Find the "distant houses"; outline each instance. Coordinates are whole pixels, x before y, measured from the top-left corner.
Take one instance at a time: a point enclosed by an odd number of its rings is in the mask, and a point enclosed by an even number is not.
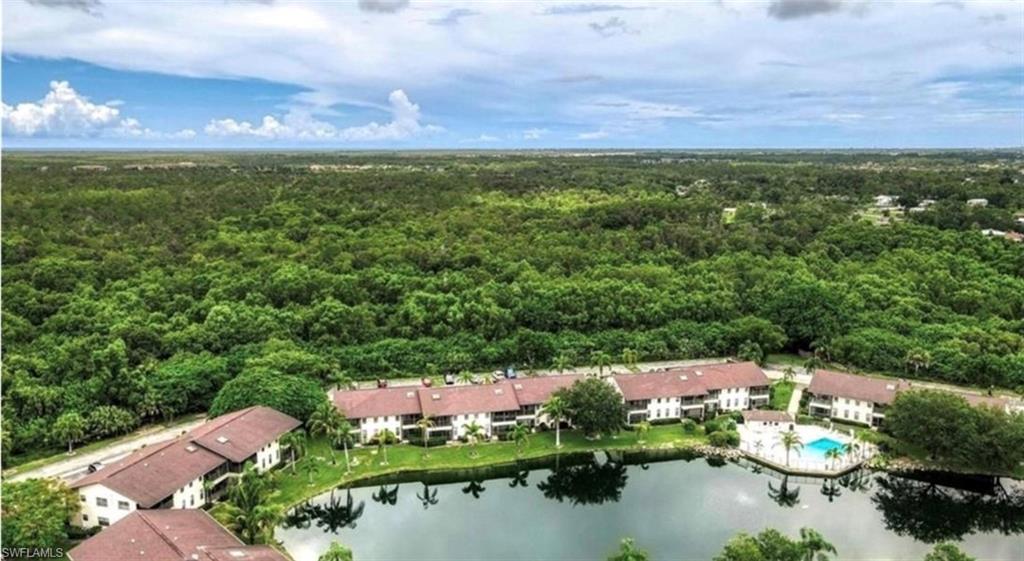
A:
[[[138,510],[155,509],[195,509],[204,507],[225,490],[229,479],[240,473],[246,463],[251,462],[257,470],[266,471],[277,465],[281,458],[279,438],[301,425],[300,421],[268,407],[255,406],[212,419],[181,437],[145,447],[118,461],[72,483],[81,500],[81,509],[71,522],[80,527],[109,526]]]
[[[361,442],[370,442],[385,428],[407,441],[410,434],[420,435],[418,422],[425,417],[430,418],[429,437],[455,441],[465,435],[465,427],[473,422],[479,425],[487,437],[499,436],[518,423],[529,426],[546,425],[551,422],[540,413],[540,406],[558,390],[569,386],[584,377],[578,374],[504,380],[493,384],[440,387],[436,388],[404,387],[358,390],[336,390],[331,392],[331,401],[353,424]],[[701,418],[719,411],[736,411],[766,406],[769,400],[769,380],[762,370],[752,362],[718,364],[612,376],[606,379],[623,397],[628,406],[627,423],[676,419],[687,417]]]
[[[808,413],[813,416],[867,425],[873,427],[880,426],[885,417],[886,411],[900,392],[918,388],[908,381],[873,377],[823,370],[816,370],[807,389],[807,393],[810,397],[808,404]],[[956,393],[973,405],[983,405],[1007,411],[1011,410],[1011,403],[1009,399],[966,393]]]
[[[103,561],[126,560],[161,561],[288,561],[284,555],[267,545],[246,545],[203,510],[150,510],[132,512],[108,528],[68,551],[67,556],[71,561]]]

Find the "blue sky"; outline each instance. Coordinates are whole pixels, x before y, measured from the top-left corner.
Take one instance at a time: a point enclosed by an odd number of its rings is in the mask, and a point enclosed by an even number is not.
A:
[[[15,0],[3,3],[3,143],[4,147],[121,148],[553,148],[664,147],[669,148],[1024,147],[1024,3],[1004,2],[812,0],[641,2],[419,2],[415,0],[160,2],[119,2],[99,0]]]

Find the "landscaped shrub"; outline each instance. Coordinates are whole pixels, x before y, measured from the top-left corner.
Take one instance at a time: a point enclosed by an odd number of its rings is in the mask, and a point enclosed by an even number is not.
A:
[[[670,418],[666,418],[664,419],[658,419],[650,420],[649,423],[654,426],[667,425],[672,424],[676,424],[678,421],[678,419]]]
[[[724,447],[729,446],[729,436],[727,432],[723,431],[716,431],[708,435],[708,439],[709,443],[713,446],[720,447]]]
[[[710,434],[710,433],[727,430],[736,430],[736,422],[730,415],[721,415],[705,422],[705,431]]]
[[[681,421],[683,432],[687,434],[691,434],[697,431],[697,423],[692,419],[687,418]]]
[[[729,446],[735,447],[739,446],[740,442],[740,436],[738,432],[739,431],[732,430],[726,431],[727,439]]]

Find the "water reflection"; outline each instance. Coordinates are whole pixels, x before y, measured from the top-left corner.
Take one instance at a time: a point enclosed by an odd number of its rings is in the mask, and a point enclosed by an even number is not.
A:
[[[990,493],[982,493],[975,490],[959,489],[927,480],[918,480],[889,475],[877,477],[878,491],[871,499],[882,514],[886,528],[900,535],[907,535],[926,543],[956,540],[977,532],[997,532],[1007,535],[1024,533],[1024,490],[1018,489],[1008,490],[993,479]]]
[[[373,501],[383,505],[393,506],[397,504],[399,485],[395,485],[393,489],[389,489],[389,485],[381,485],[379,489],[371,497]]]
[[[548,477],[537,485],[544,497],[562,502],[569,502],[574,505],[593,505],[619,501],[628,478],[625,464],[611,461],[599,465],[596,459],[585,463],[569,466],[563,466],[551,472]]]
[[[661,519],[687,519],[686,556],[710,559],[731,534],[729,528],[759,529],[769,525],[793,532],[806,525],[818,529],[832,540],[845,556],[868,558],[898,553],[907,558],[919,557],[927,543],[967,540],[975,555],[1006,559],[1024,534],[1024,485],[1010,482],[1005,489],[995,479],[958,489],[949,482],[860,471],[832,479],[787,476],[756,465],[716,467],[720,461],[681,462],[672,456],[600,455],[563,455],[555,466],[528,461],[480,470],[408,474],[378,479],[365,488],[336,490],[288,512],[281,535],[289,547],[301,548],[363,522],[364,513],[374,521],[345,536],[347,540],[382,559],[504,559],[487,547],[488,540],[500,542],[505,534],[474,529],[474,542],[459,541],[457,550],[443,549],[448,540],[413,539],[406,545],[379,546],[390,522],[398,520],[417,537],[455,531],[451,519],[469,521],[501,515],[538,522],[527,530],[537,537],[517,558],[527,559],[549,553],[555,558],[601,556],[606,544],[598,544],[582,553],[563,544],[561,531],[554,531],[542,521],[559,518],[559,528],[581,531],[600,526],[607,535],[643,535],[657,551],[676,555],[680,544],[679,529],[643,524],[633,527],[631,512],[654,510]],[[719,504],[722,508],[692,510],[684,505]],[[417,498],[398,504],[399,489]],[[295,558],[315,560],[311,550]],[[581,508],[570,517],[563,508]],[[321,551],[327,542],[317,544]]]

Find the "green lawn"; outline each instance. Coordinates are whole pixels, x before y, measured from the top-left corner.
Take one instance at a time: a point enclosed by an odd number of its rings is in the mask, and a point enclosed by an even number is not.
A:
[[[775,410],[786,411],[795,387],[795,382],[779,381],[772,384],[772,394],[770,407]]]
[[[764,363],[772,365],[789,366],[802,368],[806,361],[807,360],[796,354],[786,353],[769,353]]]
[[[324,438],[309,439],[306,455],[298,461],[294,476],[290,467],[283,467],[279,470],[272,501],[280,506],[289,507],[339,485],[376,476],[406,472],[471,468],[510,463],[520,459],[535,459],[555,454],[555,433],[550,431],[532,434],[520,454],[512,442],[497,442],[483,443],[475,447],[461,444],[430,448],[428,452],[412,443],[387,446],[387,465],[383,464],[383,457],[375,447],[365,447],[350,451],[354,465],[350,474],[345,473],[343,451],[336,451],[337,464],[332,464],[329,445]],[[608,449],[642,449],[688,447],[707,443],[701,428],[695,434],[685,434],[680,424],[654,426],[640,444],[634,432],[624,432],[614,436],[591,440],[574,431],[563,430],[561,435],[562,447],[557,453],[567,453]],[[312,473],[312,484],[304,466],[314,463],[318,469]]]

